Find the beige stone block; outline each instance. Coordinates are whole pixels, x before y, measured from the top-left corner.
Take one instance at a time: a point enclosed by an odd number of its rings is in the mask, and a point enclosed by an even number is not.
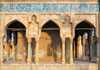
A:
[[[83,65],[85,66],[81,66],[81,70],[89,70],[89,66],[87,65]]]
[[[18,70],[23,70],[23,68],[20,64],[18,67]]]
[[[36,65],[32,65],[32,70],[37,70],[37,69]]]
[[[89,66],[89,70],[98,70],[98,67],[94,65],[90,65],[92,66]]]
[[[60,68],[60,70],[66,70],[66,66],[65,65],[61,65]]]
[[[50,65],[46,65],[45,70],[51,70],[51,66]]]
[[[73,65],[68,65],[68,67],[69,69],[67,70],[75,70],[75,66]]]
[[[39,66],[39,70],[44,70],[44,66]]]
[[[76,70],[81,70],[81,66],[77,65],[76,68]]]
[[[9,66],[1,66],[1,70],[9,70]]]
[[[55,70],[59,70],[59,67],[54,65],[50,67],[52,68],[50,69]]]
[[[10,70],[16,70],[16,65],[10,65]]]
[[[29,68],[31,67],[27,65],[28,66],[24,65],[26,66],[23,66],[23,70],[32,70]]]

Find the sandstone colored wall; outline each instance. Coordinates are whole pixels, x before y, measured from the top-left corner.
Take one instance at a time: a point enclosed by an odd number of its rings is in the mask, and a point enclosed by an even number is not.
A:
[[[23,15],[21,14],[16,13],[18,14],[11,14],[13,15],[9,14],[5,14],[4,18],[5,18],[2,29],[2,32],[4,35],[4,31],[3,28],[4,29],[8,26],[14,21],[16,20],[20,22],[24,25],[25,25],[26,29],[26,37],[30,36],[31,37],[36,37],[37,35],[37,31],[39,27],[39,36],[41,36],[41,30],[43,25],[50,20],[54,21],[59,27],[60,29],[60,36],[63,37],[69,37],[73,35],[74,34],[75,34],[74,30],[75,30],[76,25],[85,20],[94,25],[95,28],[98,26],[97,23],[96,17],[97,19],[96,14],[80,14],[82,15],[78,14],[75,14],[72,16],[73,15],[63,14],[63,17],[60,13],[55,15],[51,14],[39,14],[41,15],[37,14],[36,13],[37,20],[36,18],[37,22],[35,23],[29,24],[31,18],[32,17],[24,14]],[[65,20],[65,18],[66,16],[64,15],[68,15],[70,17],[70,21],[69,22]],[[71,21],[72,23],[73,24],[70,23]],[[98,32],[97,33],[98,35]]]
[[[70,46],[69,48],[70,44],[70,40],[67,38],[66,37],[65,46],[65,55],[66,61],[69,61],[70,57]]]
[[[98,65],[96,64],[68,64],[64,65],[58,64],[44,64],[38,65],[30,64],[32,65],[28,64],[10,64],[12,65],[9,64],[5,64],[1,66],[1,70],[98,70]]]
[[[41,62],[43,58],[44,59],[43,61],[46,61],[47,60],[47,61],[61,61],[61,47],[62,45],[61,44],[62,44],[61,39],[59,34],[59,30],[53,30],[53,31],[51,30],[42,31],[42,33],[41,33],[40,41],[39,41],[39,57]],[[50,59],[50,58],[52,58]],[[52,60],[51,60],[52,59]]]

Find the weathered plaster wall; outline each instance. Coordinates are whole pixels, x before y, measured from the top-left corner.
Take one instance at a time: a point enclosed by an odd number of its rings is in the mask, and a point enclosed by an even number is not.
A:
[[[27,18],[28,18],[27,15],[21,15],[21,14],[15,15],[14,14],[12,15],[12,14],[8,15],[7,14],[5,15],[5,21],[4,21],[5,23],[4,23],[4,27],[6,27],[13,23],[12,22],[14,22],[14,20],[16,20],[22,23],[22,24],[24,24],[24,26],[27,28],[29,26],[27,25],[27,21],[28,19]],[[9,24],[8,23],[9,23]],[[8,25],[7,24],[8,24]]]
[[[74,17],[74,27],[78,26],[76,25],[85,20],[92,24],[95,28],[96,26],[96,15],[94,14],[88,15],[87,13],[86,15],[84,14],[85,15],[79,14],[78,15],[74,15],[75,19]]]
[[[52,30],[54,31],[50,30],[46,30],[48,31],[43,31],[42,30],[40,39],[39,44],[39,55],[40,61],[57,61],[61,61],[61,47],[62,49],[61,45],[62,47],[61,43],[62,44],[60,36],[60,34],[59,30]],[[45,60],[43,60],[43,59],[44,59]]]

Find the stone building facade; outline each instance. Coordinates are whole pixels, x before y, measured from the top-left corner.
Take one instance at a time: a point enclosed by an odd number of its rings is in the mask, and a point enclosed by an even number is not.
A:
[[[21,70],[48,70],[62,70],[60,69],[67,70],[98,70],[99,68],[100,51],[99,46],[100,43],[99,38],[100,33],[99,26],[99,19],[100,5],[98,0],[0,0],[0,69],[3,70],[14,70],[12,69]],[[87,41],[88,42],[89,52],[89,57],[88,61],[93,61],[92,54],[92,47],[90,46],[95,45],[96,49],[97,48],[95,60],[93,64],[88,62],[89,63],[82,64],[84,63],[74,63],[74,58],[85,60],[85,45],[86,41],[85,37],[87,33],[88,36]],[[12,44],[13,50],[13,59],[17,62],[25,62],[24,64],[12,63],[14,62],[6,64],[4,60],[3,53],[4,49],[3,51],[4,39],[6,36],[6,42],[7,48],[6,46],[7,56],[6,61],[10,62],[10,48]],[[94,38],[95,36],[94,40],[92,34],[94,30]],[[12,40],[12,33],[13,35],[13,43]],[[44,64],[47,62],[48,62],[48,64]],[[44,63],[42,63],[40,62],[44,62]]]

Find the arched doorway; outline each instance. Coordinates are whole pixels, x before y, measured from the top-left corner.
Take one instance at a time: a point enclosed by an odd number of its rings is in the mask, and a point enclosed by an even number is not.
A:
[[[12,42],[12,47],[14,48],[13,53],[14,51],[13,59],[17,60],[18,61],[22,61],[20,62],[24,61],[25,63],[26,59],[27,47],[26,31],[26,27],[20,22],[16,20],[15,20],[11,22],[6,26],[6,31],[7,35],[6,33],[7,37],[7,40],[6,38],[7,44],[7,61],[11,60],[10,59],[10,46]],[[13,34],[13,35],[12,36],[12,34]]]
[[[39,43],[39,55],[42,55],[38,57],[41,59],[39,60],[40,62],[43,61],[49,62],[54,61],[61,61],[61,45],[62,47],[61,43],[60,32],[60,28],[59,28],[57,24],[56,26],[56,23],[50,20],[50,21],[47,22],[42,28],[41,35]]]
[[[74,59],[75,57],[81,59],[85,59],[85,52],[89,52],[89,56],[88,54],[89,60],[92,60],[92,54],[93,50],[92,52],[93,47],[92,49],[93,44],[93,40],[94,36],[93,35],[93,31],[95,31],[95,27],[89,22],[87,21],[83,21],[79,23],[75,28],[75,33],[74,44],[75,44],[73,48],[74,48]],[[89,50],[90,51],[85,51],[85,47],[86,49],[88,46]],[[86,44],[86,43],[88,43],[87,47]]]

